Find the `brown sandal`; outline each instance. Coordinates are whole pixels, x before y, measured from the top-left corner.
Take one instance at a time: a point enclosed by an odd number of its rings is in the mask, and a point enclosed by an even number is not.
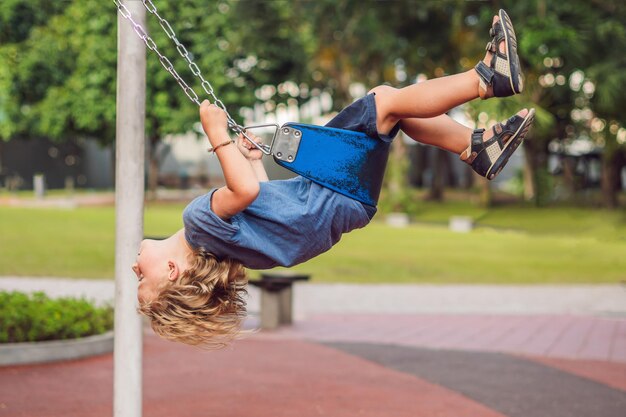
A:
[[[490,34],[493,39],[486,45],[486,50],[491,51],[493,55],[490,66],[487,66],[482,60],[474,67],[480,78],[480,88],[486,92],[490,86],[493,90],[493,96],[498,97],[505,97],[521,93],[523,89],[523,82],[520,63],[517,51],[517,42],[515,32],[510,18],[504,10],[501,8],[498,15],[500,20],[494,24],[490,30]],[[500,53],[498,46],[503,39],[505,42],[505,53]],[[482,98],[490,98],[491,96],[486,95]]]
[[[531,108],[525,118],[516,114],[503,123],[498,123],[492,127],[494,136],[484,142],[483,137],[484,129],[478,129],[474,130],[471,138],[470,155],[463,161],[470,165],[475,172],[482,176],[492,180],[497,176],[504,167],[513,153],[526,136],[533,122],[535,110]]]

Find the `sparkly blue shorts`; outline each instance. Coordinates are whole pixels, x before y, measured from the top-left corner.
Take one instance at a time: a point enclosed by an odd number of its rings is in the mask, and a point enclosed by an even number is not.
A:
[[[325,126],[355,131],[364,133],[373,138],[381,140],[385,142],[391,142],[398,132],[400,128],[399,123],[394,126],[389,134],[379,134],[376,122],[377,116],[376,107],[374,98],[375,94],[371,93],[347,106],[329,122]],[[368,215],[371,219],[377,211],[375,207],[364,204],[363,205]]]

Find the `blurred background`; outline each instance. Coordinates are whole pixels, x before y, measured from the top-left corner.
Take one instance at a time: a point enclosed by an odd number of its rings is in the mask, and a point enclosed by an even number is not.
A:
[[[461,0],[153,0],[238,124],[297,122],[321,124],[378,84],[402,87],[470,69],[483,58],[493,15],[504,7],[515,25],[526,90],[516,97],[471,102],[449,114],[471,128],[487,127],[527,106],[536,108],[535,128],[495,182],[486,182],[452,154],[399,137],[394,141],[377,214],[370,226],[347,234],[332,250],[293,269],[311,277],[311,283],[299,283],[280,296],[282,309],[262,307],[266,292],[249,287],[247,328],[263,327],[263,313],[293,316],[293,324],[258,333],[219,352],[207,352],[147,336],[144,340],[144,409],[151,415],[233,415],[490,416],[529,417],[590,416],[619,417],[626,416],[626,90],[626,2],[618,0],[465,1]],[[0,414],[8,416],[112,415],[113,409],[113,322],[115,231],[115,138],[116,122],[117,8],[112,0],[0,0]],[[198,110],[153,53],[147,52],[145,236],[161,238],[182,228],[182,211],[191,199],[223,184],[220,167],[198,125]],[[92,335],[109,342],[98,356],[54,364],[6,367],[1,364],[43,360],[16,342],[85,338]],[[147,31],[184,79],[199,93],[202,89],[153,14],[147,14]],[[272,178],[288,176],[267,160]],[[70,345],[58,345],[63,354],[73,354]],[[128,265],[128,279],[137,280]]]
[[[367,282],[614,283],[625,279],[626,219],[626,97],[626,3],[615,0],[531,1],[365,1],[361,0],[259,1],[153,0],[239,124],[296,121],[321,124],[377,84],[399,87],[471,69],[483,56],[492,17],[500,7],[505,8],[515,24],[525,79],[525,92],[513,98],[472,102],[450,114],[469,127],[487,127],[524,107],[535,107],[538,116],[530,136],[497,180],[490,183],[478,177],[454,155],[400,138],[395,140],[376,223],[364,230],[347,236],[337,249],[298,268],[313,273],[314,280]],[[117,16],[113,1],[48,0],[2,0],[0,12],[0,275],[111,278],[113,267],[113,204],[116,100]],[[217,160],[206,153],[206,138],[199,132],[197,110],[154,54],[147,55],[146,157],[146,235],[165,236],[181,227],[180,213],[188,200],[223,182]],[[148,29],[162,53],[170,58],[179,72],[199,93],[202,89],[152,15],[148,14]],[[473,233],[461,234],[449,229],[451,219],[465,218]],[[267,163],[275,178],[286,175]]]

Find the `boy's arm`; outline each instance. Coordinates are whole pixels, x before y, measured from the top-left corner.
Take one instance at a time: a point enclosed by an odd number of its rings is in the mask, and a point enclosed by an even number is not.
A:
[[[222,145],[229,142],[230,138],[227,129],[227,119],[223,110],[205,100],[200,107],[200,117],[203,128],[219,160],[226,182],[226,186],[220,188],[212,195],[211,208],[216,215],[223,219],[228,219],[248,207],[255,199],[259,192],[259,182],[251,165],[237,147],[230,144]]]
[[[263,164],[262,159],[263,153],[241,135],[239,135],[237,143],[239,149],[244,156],[249,162],[259,182],[264,182],[269,181],[269,179]],[[253,140],[257,141],[257,137],[249,132],[247,132],[248,136]]]
[[[269,179],[263,164],[261,160],[260,159],[258,160],[250,160],[250,164],[259,182],[265,182],[269,181]]]

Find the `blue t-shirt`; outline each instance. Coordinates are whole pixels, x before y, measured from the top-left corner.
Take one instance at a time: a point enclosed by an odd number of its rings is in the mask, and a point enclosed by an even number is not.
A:
[[[319,185],[303,177],[298,177],[288,180],[278,180],[260,183],[260,191],[258,196],[250,206],[227,221],[220,219],[211,209],[211,198],[216,189],[195,199],[185,208],[183,215],[186,241],[194,248],[201,248],[219,258],[231,258],[252,269],[266,269],[278,266],[292,266],[306,261],[328,250],[341,239],[342,234],[369,224],[370,217],[361,203]]]
[[[297,177],[290,180],[273,181],[260,183],[260,193],[252,204],[227,222],[220,219],[211,209],[210,201],[214,190],[203,196],[197,198],[188,205],[183,214],[186,241],[193,247],[200,248],[220,258],[229,257],[252,269],[266,269],[278,266],[292,266],[310,259],[328,250],[340,240],[342,234],[366,226],[376,211],[375,207],[367,206],[317,184],[303,177]],[[377,115],[374,94],[369,94],[345,108],[329,122],[327,126],[363,132],[374,138],[390,142],[399,130],[399,123],[387,134],[379,134],[376,124]]]

